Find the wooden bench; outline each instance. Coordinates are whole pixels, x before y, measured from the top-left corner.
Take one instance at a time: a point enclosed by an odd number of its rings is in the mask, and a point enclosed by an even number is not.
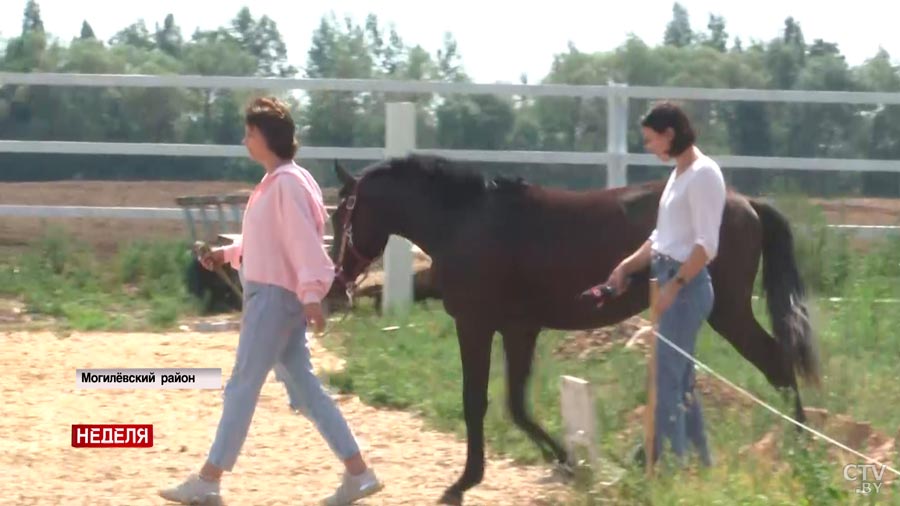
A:
[[[195,213],[199,213],[205,239],[209,240],[215,237],[218,242],[227,244],[232,243],[239,234],[240,226],[245,208],[251,192],[246,191],[222,195],[179,196],[175,200],[176,204],[183,209],[191,238],[192,243],[198,240],[199,235],[195,221]],[[333,242],[330,219],[326,223],[326,233],[324,237],[324,243],[330,247]],[[336,210],[336,206],[326,206],[329,216]],[[212,213],[217,219],[210,216]]]

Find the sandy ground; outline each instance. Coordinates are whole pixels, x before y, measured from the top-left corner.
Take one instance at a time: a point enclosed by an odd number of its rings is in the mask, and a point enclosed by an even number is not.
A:
[[[74,334],[61,339],[49,333],[0,332],[4,344],[0,353],[0,394],[6,400],[0,424],[0,505],[52,505],[131,506],[168,504],[154,494],[157,488],[185,477],[202,463],[214,434],[222,403],[220,390],[76,390],[75,368],[158,367],[222,367],[224,383],[231,373],[237,333],[115,334]],[[227,476],[222,488],[226,504],[255,506],[315,504],[316,500],[330,493],[338,481],[341,468],[309,420],[290,412],[283,388],[271,374],[263,389],[247,442],[233,474]],[[385,490],[361,505],[432,505],[461,472],[465,454],[465,442],[423,428],[423,424],[410,414],[367,407],[353,396],[341,396],[338,403],[357,435],[367,458],[387,484]],[[485,482],[466,495],[466,505],[540,505],[548,496],[565,497],[565,486],[544,480],[551,472],[544,467],[518,467],[497,459],[488,461]],[[77,449],[71,447],[71,423],[153,423],[155,447],[142,449]],[[315,342],[311,344],[316,368],[340,368],[341,362]]]

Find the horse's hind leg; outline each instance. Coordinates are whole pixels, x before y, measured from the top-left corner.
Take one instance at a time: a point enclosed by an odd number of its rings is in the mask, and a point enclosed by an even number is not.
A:
[[[805,422],[805,414],[800,396],[796,375],[782,347],[759,323],[753,314],[749,299],[743,303],[729,298],[726,293],[720,299],[718,291],[716,303],[708,321],[714,330],[727,339],[738,352],[764,374],[770,384],[778,389],[790,389],[795,395],[795,418],[801,423]]]
[[[540,332],[540,328],[511,328],[501,330],[506,360],[506,368],[508,395],[508,407],[514,423],[528,435],[541,451],[544,457],[548,462],[556,458],[559,463],[565,464],[568,460],[567,452],[541,427],[532,419],[525,406],[525,394],[532,366],[537,337]]]

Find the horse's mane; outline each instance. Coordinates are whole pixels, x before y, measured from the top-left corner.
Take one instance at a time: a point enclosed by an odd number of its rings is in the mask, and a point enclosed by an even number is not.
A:
[[[381,175],[407,180],[417,180],[427,182],[429,187],[445,206],[453,207],[468,203],[491,192],[517,192],[527,187],[527,183],[521,178],[496,177],[488,180],[484,175],[447,158],[435,155],[421,154],[414,154],[404,157],[395,157],[372,167],[365,172],[372,176]]]

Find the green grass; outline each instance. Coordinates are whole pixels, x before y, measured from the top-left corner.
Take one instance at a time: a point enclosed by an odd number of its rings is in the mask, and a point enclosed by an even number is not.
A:
[[[65,330],[126,330],[147,329],[160,330],[172,328],[181,316],[198,313],[198,303],[186,293],[184,275],[190,255],[187,243],[182,241],[142,243],[138,242],[126,245],[111,259],[99,260],[88,247],[59,230],[52,229],[27,253],[0,261],[0,297],[19,298],[34,317],[46,316],[53,327]]]

